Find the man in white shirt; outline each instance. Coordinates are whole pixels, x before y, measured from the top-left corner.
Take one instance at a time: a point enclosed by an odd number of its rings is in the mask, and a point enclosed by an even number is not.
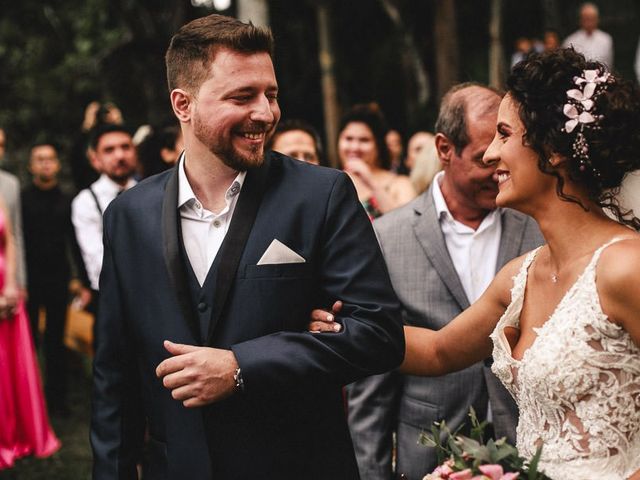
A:
[[[72,202],[72,220],[91,289],[96,293],[99,289],[99,278],[102,266],[103,254],[103,229],[102,214],[110,203],[119,193],[132,187],[136,182],[133,178],[137,163],[137,156],[130,132],[124,126],[107,124],[98,128],[91,137],[89,154],[92,163],[101,173],[100,177],[86,189],[81,190]],[[97,304],[93,300],[92,305]]]
[[[374,223],[394,289],[400,300],[405,324],[440,329],[481,295],[501,267],[508,261],[540,244],[542,239],[534,220],[512,210],[496,208],[497,183],[494,177],[495,166],[483,163],[483,154],[494,137],[500,96],[493,90],[479,84],[463,84],[452,88],[443,98],[436,126],[436,148],[443,167],[428,190],[410,203],[379,218]],[[434,468],[437,462],[435,451],[417,443],[420,432],[430,430],[433,422],[444,420],[452,431],[468,423],[469,406],[473,406],[481,420],[485,418],[490,400],[496,437],[506,436],[514,443],[517,408],[508,393],[488,368],[481,362],[462,371],[435,378],[402,375],[396,372],[372,376],[348,386],[348,419],[361,477],[370,480],[388,480],[402,476],[409,480],[420,479]],[[392,472],[393,432],[396,436],[396,470]]]
[[[594,60],[606,64],[609,68],[613,68],[614,56],[612,37],[607,33],[597,28],[599,23],[599,9],[592,3],[584,3],[580,9],[579,20],[581,28],[566,38],[563,43],[563,47],[568,47],[573,46],[575,50],[583,54],[589,60]]]

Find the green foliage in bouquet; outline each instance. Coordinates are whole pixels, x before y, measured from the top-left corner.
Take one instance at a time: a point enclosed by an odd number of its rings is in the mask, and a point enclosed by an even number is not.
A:
[[[506,438],[484,441],[484,432],[487,424],[486,420],[481,423],[472,407],[469,414],[471,422],[471,429],[469,438],[459,434],[459,429],[452,433],[444,421],[435,423],[431,428],[431,432],[422,432],[418,441],[423,445],[435,448],[440,466],[445,462],[456,472],[470,469],[472,473],[482,475],[479,466],[484,465],[501,465],[505,472],[519,472],[518,479],[535,480],[552,480],[543,473],[538,471],[538,465],[543,447],[539,447],[531,460],[526,460],[519,456],[518,450],[507,442]]]

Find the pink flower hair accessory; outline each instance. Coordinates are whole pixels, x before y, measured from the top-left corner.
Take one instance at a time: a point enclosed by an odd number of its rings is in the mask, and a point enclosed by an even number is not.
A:
[[[582,75],[572,78],[576,88],[569,89],[566,94],[568,100],[563,107],[563,113],[568,119],[561,131],[570,134],[576,130],[576,135],[572,145],[573,155],[578,161],[580,171],[585,172],[588,166],[596,178],[600,179],[600,172],[592,165],[589,154],[589,142],[586,135],[590,129],[599,129],[599,122],[605,117],[595,113],[596,99],[606,90],[607,85],[614,82],[614,77],[608,72],[601,73],[598,69],[593,70],[583,70]]]

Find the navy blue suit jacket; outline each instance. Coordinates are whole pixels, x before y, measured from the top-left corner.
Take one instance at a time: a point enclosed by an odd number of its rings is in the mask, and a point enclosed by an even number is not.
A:
[[[241,223],[251,197],[258,211],[235,270],[219,276],[216,289],[225,284],[230,288],[223,308],[213,314],[208,338],[201,339],[187,283],[186,268],[180,246],[177,201],[177,168],[151,178],[115,199],[104,216],[105,253],[100,285],[100,307],[96,327],[97,348],[94,366],[94,391],[91,439],[94,452],[94,479],[133,479],[146,424],[149,432],[149,461],[145,479],[350,479],[359,478],[345,417],[340,387],[357,379],[394,368],[403,360],[404,341],[397,300],[390,283],[386,267],[369,221],[347,176],[339,171],[307,165],[275,153],[268,153],[262,166],[248,172],[221,255],[226,255],[234,248],[228,240],[235,223]],[[186,344],[203,344],[233,350],[243,373],[246,391],[204,408],[188,409],[174,399],[155,374],[155,367],[169,356],[163,347],[163,339]],[[340,333],[311,334],[306,331],[311,308],[330,305],[339,298],[345,305],[337,320],[344,326]],[[306,263],[257,265],[259,259],[275,238],[306,259]]]

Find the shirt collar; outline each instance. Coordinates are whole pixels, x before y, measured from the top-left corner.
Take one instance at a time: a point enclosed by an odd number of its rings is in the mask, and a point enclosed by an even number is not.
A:
[[[190,202],[197,200],[197,198],[188,180],[185,169],[185,153],[179,158],[178,173],[178,203],[177,207],[180,208]],[[244,182],[246,175],[246,171],[241,171],[236,177],[225,193],[225,198],[228,204],[233,197],[239,194]]]
[[[440,184],[444,177],[445,173],[444,171],[439,171],[433,179],[433,187],[432,192],[438,220],[446,219],[451,222],[457,222],[451,213],[448,207],[441,191]],[[483,220],[477,230],[477,232],[483,231],[483,230],[492,226],[500,214],[500,208],[496,208],[489,213]]]
[[[442,219],[444,216],[450,219],[454,219],[450,212],[442,194],[440,186],[440,183],[444,177],[445,171],[441,171],[437,173],[432,182],[433,186],[432,192],[437,215],[438,219]]]
[[[94,181],[95,191],[98,192],[107,194],[111,194],[115,197],[119,193],[132,187],[137,183],[133,178],[130,178],[124,186],[117,183],[110,178],[103,172],[95,183]]]

